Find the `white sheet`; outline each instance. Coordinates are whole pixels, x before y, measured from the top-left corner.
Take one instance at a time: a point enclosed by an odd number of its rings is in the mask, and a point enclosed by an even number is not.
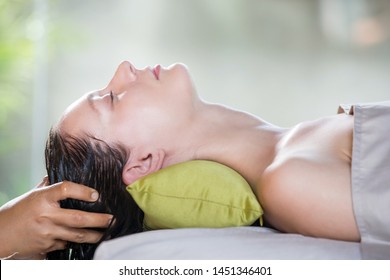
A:
[[[317,259],[361,259],[359,243],[313,238],[295,234],[282,234],[267,228],[252,227],[214,228],[195,228],[160,230],[150,231],[122,237],[104,242],[97,249],[94,259],[106,260],[140,259],[144,260],[159,259],[178,259],[182,260],[195,259],[223,260],[234,259],[296,259],[300,260]]]

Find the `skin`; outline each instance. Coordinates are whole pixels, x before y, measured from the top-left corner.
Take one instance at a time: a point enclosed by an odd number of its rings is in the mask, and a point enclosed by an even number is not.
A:
[[[90,227],[106,228],[112,218],[112,215],[91,213],[74,210],[60,208],[59,201],[68,198],[73,198],[91,202],[97,200],[98,194],[95,190],[84,186],[69,182],[64,182],[48,186],[46,177],[36,188],[25,194],[12,200],[0,208],[0,240],[8,240],[0,245],[0,258],[25,259],[44,259],[47,252],[65,248],[67,241],[71,241],[81,243],[97,243],[101,237],[101,233],[86,229]]]
[[[81,136],[88,133],[109,143],[120,142],[128,148],[130,155],[124,168],[122,177],[125,184],[129,184],[141,177],[173,164],[194,159],[212,160],[226,165],[238,171],[248,181],[263,207],[265,211],[264,218],[273,226],[282,231],[334,239],[358,241],[360,237],[354,217],[352,206],[350,172],[352,145],[353,116],[337,115],[300,123],[290,128],[282,128],[253,115],[220,105],[207,103],[198,96],[186,66],[177,64],[161,69],[157,75],[152,68],[137,69],[127,61],[121,63],[107,87],[84,95],[67,109],[57,126],[60,130],[75,136]]]

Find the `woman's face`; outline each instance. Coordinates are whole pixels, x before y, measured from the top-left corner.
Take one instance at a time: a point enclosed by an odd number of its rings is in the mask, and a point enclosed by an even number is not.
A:
[[[176,64],[164,69],[159,65],[153,68],[137,69],[129,62],[121,62],[110,83],[103,89],[86,94],[68,107],[58,125],[62,132],[75,136],[87,133],[99,139],[109,142],[119,142],[131,148],[137,145],[155,143],[166,136],[172,137],[172,132],[183,130],[191,119],[196,103],[200,101],[196,93],[187,69],[183,64]]]

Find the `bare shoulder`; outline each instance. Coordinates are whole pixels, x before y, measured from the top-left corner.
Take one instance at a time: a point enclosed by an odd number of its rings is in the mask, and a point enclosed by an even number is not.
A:
[[[258,197],[265,211],[264,218],[272,225],[279,230],[286,232],[296,232],[300,230],[296,226],[306,215],[310,207],[308,202],[307,181],[307,174],[302,174],[302,168],[308,167],[305,163],[298,159],[286,159],[286,160],[275,162],[264,171],[261,182],[258,187]],[[305,206],[301,201],[305,201]]]
[[[351,240],[356,241],[360,239],[353,212],[349,172],[347,164],[341,164],[325,165],[318,162],[302,159],[304,158],[290,158],[271,166],[265,172],[261,183],[258,187],[258,197],[264,209],[264,216],[265,220],[280,231],[298,233],[311,236],[344,240]]]
[[[276,228],[282,231],[299,233],[312,236],[348,240],[359,240],[359,235],[354,218],[352,205],[350,171],[350,155],[352,143],[351,135],[352,129],[348,119],[342,119],[338,129],[334,129],[331,124],[341,120],[333,119],[325,119],[315,123],[304,124],[293,130],[279,151],[274,161],[264,172],[261,180],[256,187],[258,197],[265,211],[264,218]]]

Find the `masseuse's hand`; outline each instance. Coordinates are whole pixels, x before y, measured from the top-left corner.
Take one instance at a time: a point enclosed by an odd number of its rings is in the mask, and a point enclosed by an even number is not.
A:
[[[69,182],[58,183],[53,185],[48,186],[46,177],[41,184],[29,192],[12,200],[0,208],[0,258],[28,259],[37,258],[45,258],[47,252],[55,250],[64,249],[68,241],[80,243],[97,243],[103,234],[85,228],[106,228],[109,224],[112,216],[108,214],[100,214],[60,208],[59,201],[67,198],[71,198],[91,202],[98,200],[98,194],[95,190],[88,187]]]

